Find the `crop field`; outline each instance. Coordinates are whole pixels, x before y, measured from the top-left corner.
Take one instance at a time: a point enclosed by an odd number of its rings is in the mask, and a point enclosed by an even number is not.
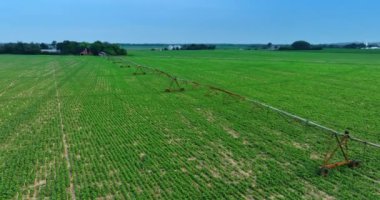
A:
[[[321,177],[316,173],[323,160],[325,152],[336,142],[327,132],[311,127],[259,106],[220,92],[180,82],[185,91],[169,93],[163,91],[170,85],[170,80],[147,70],[145,75],[132,75],[137,69],[124,67],[134,63],[159,69],[179,77],[213,85],[274,106],[343,132],[346,128],[356,137],[380,144],[380,52],[357,51],[353,52],[278,52],[222,50],[218,51],[169,51],[165,52],[131,51],[129,56],[109,59],[89,56],[0,56],[0,199],[380,199],[380,150],[349,141],[350,157],[361,160],[363,165],[355,169],[344,167],[334,169],[328,177]],[[342,156],[337,154],[336,161],[342,160]]]

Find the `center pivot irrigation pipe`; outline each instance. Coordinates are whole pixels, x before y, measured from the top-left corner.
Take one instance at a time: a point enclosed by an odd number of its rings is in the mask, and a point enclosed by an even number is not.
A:
[[[227,90],[210,85],[200,83],[195,81],[178,78],[168,73],[158,69],[141,65],[135,62],[131,61],[126,61],[128,62],[135,65],[139,68],[143,68],[152,71],[157,72],[171,79],[174,79],[199,86],[203,86],[213,90],[225,93],[231,96],[234,96],[246,101],[247,101],[271,110],[284,115],[295,120],[305,123],[306,125],[313,126],[320,129],[328,132],[336,136],[347,136],[343,131],[343,133],[327,127],[306,119],[302,117],[296,115],[280,109],[269,105],[265,103],[252,99],[243,96]],[[365,145],[371,146],[376,148],[380,148],[380,144],[378,144],[360,139],[349,135],[349,139],[353,141],[361,143]]]

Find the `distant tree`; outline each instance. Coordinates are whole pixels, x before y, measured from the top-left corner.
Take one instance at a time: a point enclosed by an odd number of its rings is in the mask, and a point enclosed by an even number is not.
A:
[[[97,41],[93,43],[92,43],[89,48],[94,55],[98,55],[100,52],[104,51],[104,45],[101,43],[103,42]],[[108,53],[111,55],[114,55],[112,54]]]
[[[22,54],[39,54],[41,53],[41,49],[39,44],[35,43],[25,44],[24,42],[25,47],[24,45],[24,53]]]
[[[61,43],[57,43],[57,49],[61,50],[62,55],[63,54],[68,54],[79,55],[83,50],[88,49],[94,55],[99,55],[99,53],[104,52],[108,54],[109,55],[127,55],[127,51],[119,46],[118,44],[112,44],[110,43],[97,41],[93,43],[88,43],[84,42],[80,43],[73,41],[65,41]]]
[[[344,48],[351,49],[357,49],[364,48],[367,46],[363,43],[350,43],[352,44],[348,44],[344,46]]]
[[[68,54],[79,55],[86,47],[87,49],[87,45],[83,45],[85,44],[83,42],[82,44],[74,41],[67,41],[67,40],[60,43],[57,43],[57,49],[59,49],[60,50],[62,54]]]
[[[48,49],[49,47],[47,44],[43,43],[41,43],[40,46],[41,49]]]
[[[3,54],[38,54],[42,53],[40,51],[41,49],[40,44],[34,43],[28,43],[19,42],[15,43],[10,43],[0,44],[0,53]]]
[[[57,44],[57,42],[56,41],[52,41],[51,45],[55,48],[56,48]]]
[[[270,41],[267,45],[267,47],[268,49],[272,47],[273,45]]]
[[[327,46],[321,45],[312,45],[309,43],[305,41],[297,41],[295,42],[289,46],[290,45],[279,45],[278,48],[279,46],[278,50],[282,51],[299,50],[322,50],[322,49]]]
[[[284,51],[295,50],[290,46],[280,46],[279,49],[280,51]]]
[[[112,44],[98,41],[94,43],[90,43],[82,42],[81,43],[73,41],[67,41],[68,40],[56,44],[57,49],[61,51],[61,54],[69,55],[79,55],[83,50],[88,49],[96,55],[103,51],[109,55],[127,55],[127,51],[119,46],[118,44]],[[50,47],[44,43],[38,44],[40,43],[28,43],[18,42],[16,43],[6,43],[0,44],[0,54],[41,54],[41,49],[47,49]]]
[[[305,41],[296,41],[290,46],[295,50],[310,50],[311,48],[311,44]]]
[[[198,44],[191,44],[187,45],[183,45],[181,49],[182,50],[213,50],[217,47],[214,45]]]

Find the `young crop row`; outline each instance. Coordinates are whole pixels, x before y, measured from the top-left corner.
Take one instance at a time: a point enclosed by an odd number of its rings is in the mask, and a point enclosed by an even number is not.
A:
[[[209,83],[261,101],[290,112],[321,123],[337,130],[343,130],[350,128],[353,135],[375,142],[380,142],[377,132],[380,128],[376,120],[380,117],[377,111],[379,106],[378,99],[379,72],[375,66],[380,62],[376,54],[370,55],[364,53],[348,54],[331,53],[327,52],[316,54],[294,52],[284,53],[262,52],[236,52],[232,51],[200,52],[145,52],[135,52],[135,56],[124,59],[148,66],[155,66],[165,71],[183,78]]]
[[[68,171],[63,156],[62,135],[60,131],[60,123],[55,95],[57,90],[54,86],[53,66],[56,61],[51,57],[24,57],[20,56],[19,59],[10,61],[10,66],[3,68],[4,74],[10,75],[10,79],[13,79],[11,87],[4,91],[0,97],[0,164],[0,199],[38,199],[42,198],[61,199],[71,198],[66,191],[69,184],[67,175]]]
[[[379,159],[377,151],[373,150],[364,154],[363,151],[363,146],[352,144],[350,148],[353,157],[359,157],[359,159],[371,157],[370,161],[366,162],[362,168],[357,171],[351,171],[343,169],[338,178],[334,180],[329,180],[325,182],[320,180],[315,180],[316,176],[315,171],[322,162],[323,156],[329,144],[335,138],[329,138],[327,133],[322,132],[295,122],[285,117],[278,116],[270,122],[269,126],[272,129],[262,128],[268,126],[267,119],[262,119],[256,124],[252,125],[253,117],[268,117],[267,111],[261,111],[258,113],[250,113],[249,118],[241,114],[242,107],[241,103],[237,103],[231,112],[220,116],[227,116],[227,122],[239,119],[232,124],[236,125],[242,122],[239,120],[247,121],[246,123],[250,125],[246,132],[252,134],[252,130],[258,129],[265,129],[259,131],[261,138],[265,137],[267,133],[276,132],[280,134],[276,140],[274,136],[270,135],[267,140],[264,140],[262,149],[274,151],[269,157],[275,157],[279,164],[285,165],[284,171],[291,171],[291,174],[284,177],[294,177],[291,179],[303,183],[303,187],[299,188],[306,188],[305,184],[310,188],[316,191],[321,190],[326,194],[338,195],[336,186],[332,187],[325,187],[329,185],[331,186],[338,182],[342,189],[340,194],[347,195],[353,195],[345,191],[353,181],[352,176],[356,176],[360,174],[361,178],[356,189],[359,191],[365,188],[371,188],[369,194],[359,193],[354,193],[359,197],[367,196],[365,198],[372,198],[378,195],[377,189],[378,185],[376,180],[379,178],[375,178],[368,172],[380,170],[376,164]],[[224,111],[226,106],[222,106],[215,103],[215,98],[205,107],[211,107],[216,104],[213,109],[223,108]],[[345,183],[341,184],[341,179],[347,176]],[[279,184],[283,188],[287,180]],[[199,117],[194,117],[195,119],[198,123]],[[194,98],[200,99],[199,94]],[[275,148],[279,146],[283,146],[281,149]],[[236,151],[242,147],[238,148],[232,148]],[[269,144],[276,145],[275,147],[267,145]],[[227,129],[223,125],[221,129]],[[153,77],[150,79],[157,79],[157,77]],[[308,184],[305,183],[304,179],[306,179]],[[297,180],[296,176],[302,180]],[[223,102],[224,98],[219,101]],[[303,190],[304,193],[308,191]],[[271,171],[275,171],[273,168]]]
[[[256,106],[219,93],[211,92],[204,89],[187,86],[184,93],[167,93],[163,92],[170,82],[166,79],[150,73],[140,76],[133,76],[134,69],[122,68],[100,58],[86,57],[60,57],[49,64],[38,67],[47,72],[54,67],[55,76],[34,79],[37,88],[27,93],[32,97],[10,101],[0,96],[0,103],[5,106],[0,108],[0,152],[1,174],[0,193],[2,198],[50,198],[54,199],[71,198],[69,186],[74,185],[76,199],[131,199],[135,198],[148,199],[233,199],[252,198],[257,199],[280,198],[293,199],[338,198],[375,199],[379,197],[379,152],[370,150],[362,157],[362,146],[350,145],[351,156],[369,159],[359,169],[341,168],[333,171],[330,177],[324,178],[317,175],[316,170],[322,162],[325,151],[331,141],[327,134]],[[68,169],[64,154],[64,146],[61,135],[65,133],[70,165]],[[19,91],[11,89],[9,94],[26,94],[22,86]],[[61,107],[61,116],[57,107],[58,99]],[[44,92],[38,89],[45,87]],[[57,88],[53,87],[56,80]],[[62,121],[63,132],[60,125]]]

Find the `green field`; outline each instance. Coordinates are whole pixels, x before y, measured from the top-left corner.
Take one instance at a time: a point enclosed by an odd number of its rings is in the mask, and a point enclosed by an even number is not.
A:
[[[380,199],[380,150],[368,147],[353,142],[349,143],[351,156],[365,162],[362,166],[354,170],[344,167],[332,171],[329,177],[320,177],[316,173],[326,151],[335,141],[326,133],[245,101],[201,87],[185,84],[185,93],[163,93],[170,83],[168,79],[151,72],[144,75],[134,76],[135,68],[120,68],[133,62],[163,70],[179,77],[217,86],[288,111],[340,131],[347,129],[357,137],[380,144],[380,112],[380,51],[367,51],[274,52],[258,51],[221,50],[217,51],[167,51],[163,52],[131,51],[129,57],[109,59],[95,57],[61,56],[0,56],[0,199],[97,199],[342,199]]]

